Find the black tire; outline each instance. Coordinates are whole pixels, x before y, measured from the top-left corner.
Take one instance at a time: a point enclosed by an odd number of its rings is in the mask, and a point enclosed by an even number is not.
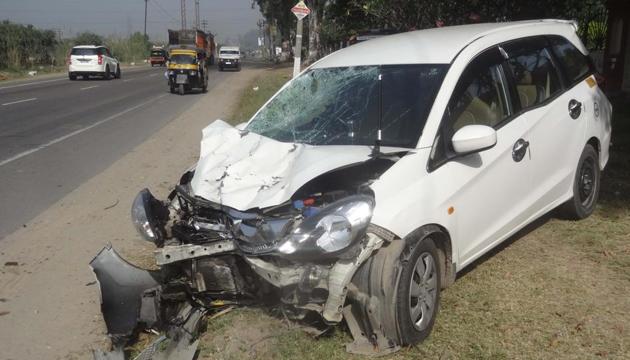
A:
[[[69,74],[69,80],[74,81],[78,78],[77,77],[75,74]]]
[[[403,253],[401,258],[402,268],[400,279],[397,288],[396,312],[397,316],[396,320],[398,325],[400,341],[402,345],[412,345],[420,342],[429,336],[434,324],[437,314],[439,306],[440,290],[441,286],[439,258],[435,244],[431,238],[426,238],[414,244],[408,244]],[[414,297],[411,293],[411,283],[418,274],[414,270],[417,262],[422,261],[426,266],[429,259],[434,267],[434,290],[426,295],[432,297],[427,302],[432,302],[433,308],[427,310],[429,313],[427,319],[423,318],[425,314],[420,318],[414,319],[420,323],[417,327],[412,320],[412,308],[414,304]],[[418,296],[415,299],[419,304],[422,296]]]
[[[184,84],[179,84],[178,88],[178,92],[180,95],[184,95],[185,93],[185,91]]]
[[[104,77],[105,80],[110,80],[111,78],[111,73],[108,65],[107,65],[105,70]]]
[[[369,339],[375,337],[383,337],[387,340],[382,342],[391,347],[417,344],[427,338],[432,330],[439,308],[440,291],[442,283],[442,264],[434,241],[441,232],[437,227],[427,226],[418,230],[404,240],[395,240],[380,249],[361,266],[353,278],[352,284],[356,286],[359,296],[349,298],[353,313],[363,318],[361,332]],[[433,269],[431,278],[432,291],[425,291],[428,287],[413,287],[416,291],[412,294],[412,279],[417,283],[420,279],[415,271],[419,259],[424,260],[428,258],[432,259]],[[431,309],[426,318],[420,317],[412,320],[412,309],[417,309],[421,295],[431,295],[425,299],[431,302]]]
[[[121,77],[121,72],[120,67],[121,66],[117,65],[115,76],[116,79],[120,79]]]
[[[560,215],[564,218],[572,220],[581,220],[591,215],[595,208],[598,199],[601,182],[599,163],[599,155],[592,145],[587,144],[582,153],[577,165],[575,177],[573,183],[573,197],[560,207]]]

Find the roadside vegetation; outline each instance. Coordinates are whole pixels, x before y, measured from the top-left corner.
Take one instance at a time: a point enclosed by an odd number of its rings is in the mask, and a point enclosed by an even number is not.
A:
[[[39,74],[44,73],[62,72],[66,70],[66,60],[72,47],[78,45],[105,45],[109,47],[115,57],[123,63],[141,62],[147,58],[152,45],[148,38],[138,32],[126,37],[109,36],[105,37],[89,32],[81,33],[72,38],[60,39],[54,31],[38,29],[30,25],[17,24],[6,20],[0,23],[0,80],[6,80],[26,76],[30,71],[35,71]]]
[[[288,81],[292,78],[292,68],[288,67],[277,67],[277,68],[266,70],[263,74],[254,80],[251,85],[244,89],[239,100],[237,105],[231,115],[229,122],[234,125],[248,121],[258,109]]]
[[[575,359],[630,358],[630,234],[630,110],[623,106],[624,100],[618,98],[615,109],[612,155],[603,179],[599,205],[594,215],[585,220],[577,222],[557,219],[551,214],[539,220],[460,273],[456,282],[442,293],[441,307],[434,330],[429,339],[416,347],[404,349],[386,359],[533,359],[552,358]],[[265,309],[235,309],[227,314],[208,320],[208,329],[201,338],[199,359],[334,359],[361,358],[346,354],[344,344],[353,341],[343,324],[316,338],[302,330],[301,326]],[[290,77],[290,69],[274,69],[266,72],[245,90],[232,118],[234,123],[245,121]]]

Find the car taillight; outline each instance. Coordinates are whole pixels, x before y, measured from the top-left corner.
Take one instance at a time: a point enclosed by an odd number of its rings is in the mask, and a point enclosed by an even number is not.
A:
[[[102,65],[103,61],[102,55],[99,54],[98,57],[98,64],[101,65]]]

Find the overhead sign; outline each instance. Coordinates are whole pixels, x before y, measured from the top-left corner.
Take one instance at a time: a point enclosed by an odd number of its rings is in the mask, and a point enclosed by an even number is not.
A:
[[[291,10],[291,12],[299,19],[297,20],[301,20],[310,14],[310,10],[303,1],[299,1]]]

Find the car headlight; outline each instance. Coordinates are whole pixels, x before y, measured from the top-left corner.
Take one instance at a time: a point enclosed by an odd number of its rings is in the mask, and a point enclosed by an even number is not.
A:
[[[138,232],[145,240],[153,242],[158,245],[163,242],[163,236],[161,230],[161,223],[168,218],[168,209],[156,199],[152,195],[149,190],[145,188],[138,193],[132,204],[131,211],[131,219]]]
[[[284,237],[278,246],[277,251],[286,255],[299,257],[303,256],[332,255],[340,253],[348,248],[364,236],[371,219],[374,202],[372,197],[361,195],[354,195],[332,203],[317,214],[306,219],[296,228]]]

